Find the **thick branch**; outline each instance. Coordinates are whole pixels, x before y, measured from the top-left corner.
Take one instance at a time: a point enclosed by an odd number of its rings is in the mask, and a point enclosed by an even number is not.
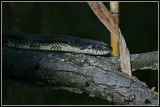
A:
[[[85,93],[92,97],[97,97],[101,99],[106,100],[115,104],[135,104],[144,105],[142,104],[157,105],[158,103],[158,93],[151,90],[146,87],[143,83],[124,74],[116,70],[119,68],[119,57],[110,57],[94,56],[79,54],[70,53],[56,52],[37,51],[29,50],[15,49],[11,48],[3,47],[3,55],[2,53],[3,59],[2,61],[3,65],[3,77],[7,77],[15,79],[19,79],[25,81],[34,85],[48,85],[55,88],[62,89],[78,93]],[[131,56],[134,69],[140,69],[145,67],[142,63],[141,67],[136,65],[136,63],[140,61],[145,62],[144,64],[149,64],[145,61],[153,61],[155,67],[148,67],[151,68],[157,69],[157,57],[158,52],[150,52],[152,53],[140,54],[136,54]],[[142,60],[143,56],[145,58],[146,55],[148,60]],[[156,56],[156,61],[152,60]]]

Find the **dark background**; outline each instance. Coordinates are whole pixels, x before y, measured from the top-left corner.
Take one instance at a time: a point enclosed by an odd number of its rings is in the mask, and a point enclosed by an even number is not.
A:
[[[49,14],[49,16],[45,15],[48,19],[49,23],[41,20],[45,17],[43,10],[44,3],[32,2],[22,2],[17,3],[18,8],[19,26],[19,30],[23,32],[34,34],[64,35],[68,35],[97,40],[106,42],[110,45],[110,33],[94,14],[91,10],[87,3],[88,2],[53,2],[47,3],[47,7],[50,11],[45,14]],[[120,2],[120,28],[123,35],[126,41],[130,54],[143,53],[145,52],[156,51],[158,50],[158,2]],[[2,84],[2,104],[16,105],[23,104],[27,104],[34,105],[32,104],[41,105],[46,104],[53,105],[57,104],[58,105],[75,105],[79,104],[84,105],[93,105],[97,104],[101,105],[111,104],[107,102],[96,98],[92,98],[86,95],[82,95],[76,94],[66,91],[56,90],[46,87],[31,87],[27,85],[19,83],[9,79],[3,79]],[[155,83],[158,78],[158,74],[157,71],[149,70],[145,70],[141,71],[136,71],[132,74],[137,77],[142,81],[146,82],[150,89]],[[7,2],[2,2],[2,30],[11,30],[9,23],[12,17],[10,15],[10,10],[9,6]],[[109,2],[104,3],[109,10]],[[44,22],[45,24],[47,27],[44,26]]]

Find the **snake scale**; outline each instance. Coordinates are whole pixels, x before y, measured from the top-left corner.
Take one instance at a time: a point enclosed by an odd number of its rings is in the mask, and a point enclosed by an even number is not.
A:
[[[63,51],[70,52],[87,54],[96,55],[104,55],[109,54],[112,50],[111,46],[103,42],[87,39],[70,36],[59,35],[57,36],[42,35],[23,33],[25,32],[7,31],[3,31],[2,34],[2,42],[3,46],[7,46],[9,47],[25,49],[38,50],[58,51]]]

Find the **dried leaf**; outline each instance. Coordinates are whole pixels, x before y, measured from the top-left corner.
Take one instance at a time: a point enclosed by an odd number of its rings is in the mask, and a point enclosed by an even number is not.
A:
[[[88,2],[88,3],[92,10],[99,19],[111,33],[113,33],[115,37],[119,40],[120,58],[120,64],[122,72],[124,72],[128,74],[130,76],[132,76],[131,69],[130,58],[130,54],[128,49],[126,45],[126,43],[124,39],[122,34],[121,33],[120,28],[119,30],[118,24],[115,18],[114,17],[105,6],[102,2]]]
[[[122,34],[120,33],[119,47],[120,51],[120,64],[122,72],[124,72],[128,74],[130,76],[132,76],[131,68],[130,59],[130,54],[128,49],[126,45],[126,43],[124,39]]]
[[[95,14],[99,19],[109,30],[111,32],[115,35],[113,36],[117,36],[116,37],[119,41],[120,34],[119,30],[118,23],[114,17],[105,6],[102,2],[88,2],[89,5]]]

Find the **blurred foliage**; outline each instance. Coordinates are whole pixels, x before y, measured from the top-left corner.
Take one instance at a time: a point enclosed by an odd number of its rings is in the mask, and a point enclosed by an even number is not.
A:
[[[120,2],[120,28],[125,39],[127,43],[128,48],[131,54],[147,52],[154,51],[158,51],[158,2]],[[51,13],[50,16],[51,18],[50,23],[52,24],[51,31],[50,35],[68,35],[81,37],[86,38],[93,39],[106,42],[110,44],[110,33],[93,13],[86,2],[50,2],[49,5]],[[76,104],[85,105],[106,105],[111,103],[95,98],[92,98],[86,95],[80,95],[65,91],[55,90],[51,89],[47,87],[30,87],[26,85],[15,82],[11,80],[2,80],[2,87],[2,104],[17,105],[22,104],[20,105],[26,104],[35,105],[33,104],[40,105],[46,104],[53,105],[78,105]],[[29,33],[34,34],[42,34],[42,27],[41,18],[43,17],[42,10],[42,3],[34,2],[18,2],[19,15],[20,21],[20,31]],[[140,80],[146,82],[150,89],[158,78],[157,75],[158,75],[157,71],[146,70],[144,71],[137,71],[133,72],[133,75],[137,76]],[[2,30],[9,30],[9,11],[8,2],[2,2]],[[105,1],[104,5],[105,4],[109,10],[109,3]]]

